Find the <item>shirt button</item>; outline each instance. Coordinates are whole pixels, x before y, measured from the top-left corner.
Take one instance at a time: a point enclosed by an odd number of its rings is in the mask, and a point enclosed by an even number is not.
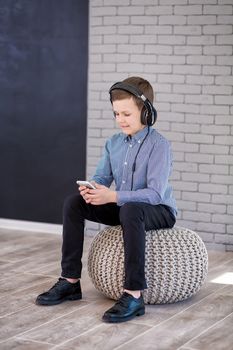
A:
[[[130,144],[129,147],[132,147],[132,144]]]
[[[139,145],[141,142],[139,139],[138,141]]]
[[[124,162],[124,165],[127,165],[127,162]]]
[[[125,184],[125,181],[123,179],[122,183]]]

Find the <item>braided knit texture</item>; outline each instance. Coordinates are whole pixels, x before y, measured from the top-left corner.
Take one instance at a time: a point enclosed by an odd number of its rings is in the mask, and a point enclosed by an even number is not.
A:
[[[172,303],[186,299],[198,292],[204,282],[207,275],[208,267],[208,256],[206,248],[202,240],[195,232],[185,228],[179,227],[175,227],[171,229],[152,230],[146,232],[145,263],[145,272],[148,289],[143,292],[144,300],[146,304],[157,304]],[[101,292],[109,298],[117,300],[121,295],[123,291],[124,275],[124,251],[122,231],[121,226],[116,226],[112,227],[108,227],[98,233],[93,240],[88,255],[88,272],[94,286]]]

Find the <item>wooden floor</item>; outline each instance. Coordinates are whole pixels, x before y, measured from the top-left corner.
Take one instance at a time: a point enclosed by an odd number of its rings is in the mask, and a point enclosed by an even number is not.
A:
[[[233,252],[209,252],[209,268],[208,279],[198,294],[186,301],[170,305],[152,306],[146,306],[146,314],[126,323],[114,325],[103,323],[101,319],[103,312],[114,303],[95,290],[87,274],[86,265],[87,251],[91,238],[86,239],[84,258],[84,266],[82,282],[83,297],[81,301],[68,302],[52,307],[35,306],[34,301],[38,294],[48,289],[56,281],[60,271],[59,267],[61,238],[59,235],[17,232],[2,230],[0,236],[0,350],[36,350],[59,349],[65,350],[82,349],[99,349],[103,350],[126,349],[140,350],[144,349],[173,350],[233,350]],[[212,280],[223,275],[227,272],[231,279],[222,283],[213,283]]]

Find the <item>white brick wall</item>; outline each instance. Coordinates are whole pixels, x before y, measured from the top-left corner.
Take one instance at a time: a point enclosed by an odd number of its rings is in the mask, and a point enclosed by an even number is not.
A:
[[[171,141],[174,154],[174,171],[172,180],[179,209],[177,225],[184,226],[197,231],[208,245],[220,249],[233,250],[233,97],[233,0],[90,0],[89,40],[89,50],[88,131],[87,160],[87,177],[91,176],[100,157],[105,140],[118,130],[113,121],[108,92],[109,87],[115,82],[133,75],[143,76],[151,82],[155,90],[155,105],[158,111],[158,121],[155,127]],[[100,229],[99,224],[88,223],[87,230],[92,234]]]

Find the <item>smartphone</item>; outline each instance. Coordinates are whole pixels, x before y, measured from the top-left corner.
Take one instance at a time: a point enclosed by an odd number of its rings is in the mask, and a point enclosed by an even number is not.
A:
[[[88,188],[92,189],[96,189],[96,188],[93,184],[88,181],[84,181],[78,180],[75,182],[80,186],[86,186]]]

